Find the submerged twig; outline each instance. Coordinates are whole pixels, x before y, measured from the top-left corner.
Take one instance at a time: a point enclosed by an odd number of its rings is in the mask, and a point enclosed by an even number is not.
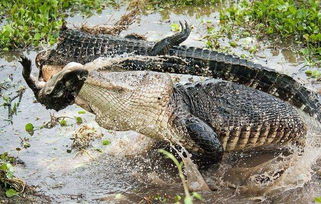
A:
[[[25,91],[25,87],[22,87],[24,88],[20,88],[17,92],[17,93],[18,94],[13,97],[3,97],[4,103],[2,105],[8,109],[8,119],[6,120],[10,121],[11,124],[14,122],[12,121],[13,115],[17,114],[17,109],[19,106],[22,99],[23,94]],[[15,102],[12,107],[12,105],[13,101],[18,98],[18,102]]]
[[[183,162],[179,162],[175,157],[175,156],[165,150],[161,149],[157,150],[168,158],[172,160],[177,167],[178,168],[178,172],[180,179],[181,179],[184,190],[185,195],[185,199],[187,199],[191,200],[191,197],[187,183],[187,181],[183,173]]]
[[[53,113],[50,113],[50,121],[44,123],[41,127],[41,128],[45,128],[50,129],[54,127],[59,124],[60,119],[61,120],[64,120],[65,118],[74,119],[74,118],[67,116],[60,116],[56,117]]]
[[[103,25],[89,26],[85,24],[81,25],[80,30],[81,30],[88,33],[95,34],[101,34],[118,35],[124,30],[126,30],[137,18],[138,11],[137,10],[133,10],[127,14],[122,16],[120,20],[116,22],[113,26],[107,25]]]
[[[80,30],[81,30],[88,33],[95,34],[101,34],[118,35],[124,30],[125,30],[138,19],[140,11],[141,3],[143,3],[139,0],[138,0],[131,2],[131,4],[127,7],[131,9],[131,11],[130,12],[122,16],[113,26],[109,25],[103,25],[89,26],[85,24],[81,25]]]

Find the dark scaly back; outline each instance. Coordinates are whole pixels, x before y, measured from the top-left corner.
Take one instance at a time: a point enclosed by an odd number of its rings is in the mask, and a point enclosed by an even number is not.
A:
[[[95,35],[80,31],[71,29],[65,29],[60,32],[59,42],[55,50],[52,50],[49,56],[46,61],[47,65],[53,64],[54,65],[60,64],[65,65],[70,62],[78,62],[84,64],[90,62],[99,57],[112,57],[126,53],[138,55],[147,55],[154,43],[142,40],[124,38],[116,36],[106,35],[98,34],[100,35]]]
[[[172,73],[198,75],[199,76],[219,78],[241,84],[263,91],[291,104],[309,114],[310,116],[315,117],[321,122],[321,99],[320,95],[309,89],[291,77],[285,74],[279,73],[273,70],[263,66],[234,56],[198,48],[188,48],[181,46],[170,50],[170,54],[178,56],[138,57],[121,60],[118,64],[114,64],[115,67],[130,70],[149,70]]]
[[[247,147],[251,147],[269,144],[273,143],[277,144],[292,140],[298,139],[306,134],[306,126],[297,112],[290,104],[284,102],[279,99],[268,94],[245,86],[230,82],[210,79],[202,82],[184,85],[176,85],[175,88],[186,94],[186,99],[189,109],[193,115],[201,119],[211,126],[220,137],[223,146],[225,150],[243,149]]]
[[[194,48],[181,46],[171,50],[171,55],[175,55],[181,57],[186,57],[190,67],[191,66],[204,71],[206,76],[210,76],[246,85],[246,86],[254,88],[270,94],[290,103],[291,104],[307,113],[311,116],[316,117],[321,123],[321,99],[320,95],[308,89],[303,85],[288,75],[279,73],[274,70],[234,56],[198,48]]]

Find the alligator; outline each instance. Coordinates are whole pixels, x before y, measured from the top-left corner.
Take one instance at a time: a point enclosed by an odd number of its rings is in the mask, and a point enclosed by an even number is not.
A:
[[[67,29],[62,30],[60,37],[60,41],[55,49],[39,53],[36,58],[37,67],[40,68],[40,75],[45,81],[49,79],[52,74],[57,72],[70,62],[78,62],[82,64],[88,63],[101,56],[112,56],[125,54],[148,55],[155,55],[166,54],[171,56],[162,57],[162,61],[161,65],[156,66],[152,58],[135,58],[135,60],[130,59],[122,62],[124,66],[127,70],[140,70],[147,69],[155,71],[183,74],[188,74],[209,77],[219,78],[248,86],[262,91],[277,97],[287,102],[309,114],[310,116],[315,117],[321,122],[321,104],[320,95],[308,89],[303,85],[291,77],[285,74],[279,73],[274,70],[235,56],[199,48],[182,46],[177,46],[187,38],[191,30],[186,23],[184,28],[182,24],[182,31],[179,33],[164,39],[157,43],[144,41],[139,39],[130,39],[107,35],[94,35],[75,30]],[[150,66],[145,66],[146,61],[149,61]]]
[[[185,26],[181,21],[180,23],[182,30],[180,32],[161,40],[156,43],[143,40],[142,38],[132,34],[122,37],[104,34],[97,34],[99,35],[92,34],[78,30],[69,29],[66,27],[62,27],[59,38],[59,42],[57,45],[56,49],[51,49],[39,53],[36,57],[36,66],[41,70],[40,76],[47,80],[49,78],[42,74],[42,70],[46,69],[45,73],[50,73],[50,75],[62,69],[67,64],[70,62],[77,62],[84,64],[92,61],[101,56],[115,57],[123,54],[142,55],[154,56],[167,54],[172,47],[181,43],[187,39],[190,34],[191,29],[185,21]]]
[[[59,110],[75,102],[77,104],[96,115],[96,120],[99,125],[107,129],[112,129],[121,131],[132,130],[156,139],[165,140],[183,147],[193,154],[192,159],[200,159],[212,164],[221,160],[224,151],[240,150],[274,144],[281,145],[291,142],[297,142],[301,144],[308,129],[296,110],[289,104],[275,97],[261,91],[231,82],[213,79],[209,79],[203,82],[192,83],[183,85],[174,85],[169,74],[149,71],[130,71],[116,72],[129,60],[141,60],[140,56],[128,58],[120,58],[98,59],[91,63],[84,65],[77,63],[69,63],[62,70],[55,74],[45,83],[36,84],[35,80],[30,78],[31,66],[31,61],[23,58],[22,63],[24,70],[23,75],[38,100],[48,108]],[[163,63],[164,57],[144,57],[151,58],[153,63],[159,62],[159,65]],[[149,66],[149,63],[142,63],[142,66]]]

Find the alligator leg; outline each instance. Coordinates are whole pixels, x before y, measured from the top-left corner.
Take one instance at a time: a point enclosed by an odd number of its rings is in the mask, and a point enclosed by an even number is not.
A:
[[[217,134],[212,128],[200,119],[192,115],[186,116],[186,115],[181,117],[177,117],[174,123],[178,129],[180,129],[187,134],[188,134],[195,144],[201,148],[200,150],[196,151],[191,151],[192,155],[192,159],[199,164],[206,166],[219,162],[222,158],[224,150]],[[186,147],[189,145],[187,143]]]
[[[23,77],[27,84],[31,89],[34,93],[36,95],[38,95],[39,91],[42,89],[44,84],[41,84],[36,78],[31,75],[31,69],[32,71],[31,64],[31,60],[23,56],[21,57],[21,61],[19,61],[23,67],[23,69],[22,73]]]
[[[178,33],[173,35],[174,36],[167,37],[161,40],[155,44],[149,54],[149,55],[154,56],[159,55],[163,55],[168,54],[170,48],[174,46],[177,46],[188,38],[190,34],[191,30],[191,29],[187,23],[188,22],[185,22],[185,26],[180,22],[181,27],[182,31]]]

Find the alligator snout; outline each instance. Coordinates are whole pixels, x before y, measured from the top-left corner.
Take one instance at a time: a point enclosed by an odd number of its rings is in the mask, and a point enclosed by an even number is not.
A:
[[[21,62],[23,69],[23,76],[25,80],[28,85],[33,91],[38,101],[42,104],[48,109],[53,109],[57,111],[62,109],[73,103],[88,76],[88,71],[77,66],[73,66],[67,67],[54,75],[46,82],[40,81],[31,75],[31,61],[23,56]]]

